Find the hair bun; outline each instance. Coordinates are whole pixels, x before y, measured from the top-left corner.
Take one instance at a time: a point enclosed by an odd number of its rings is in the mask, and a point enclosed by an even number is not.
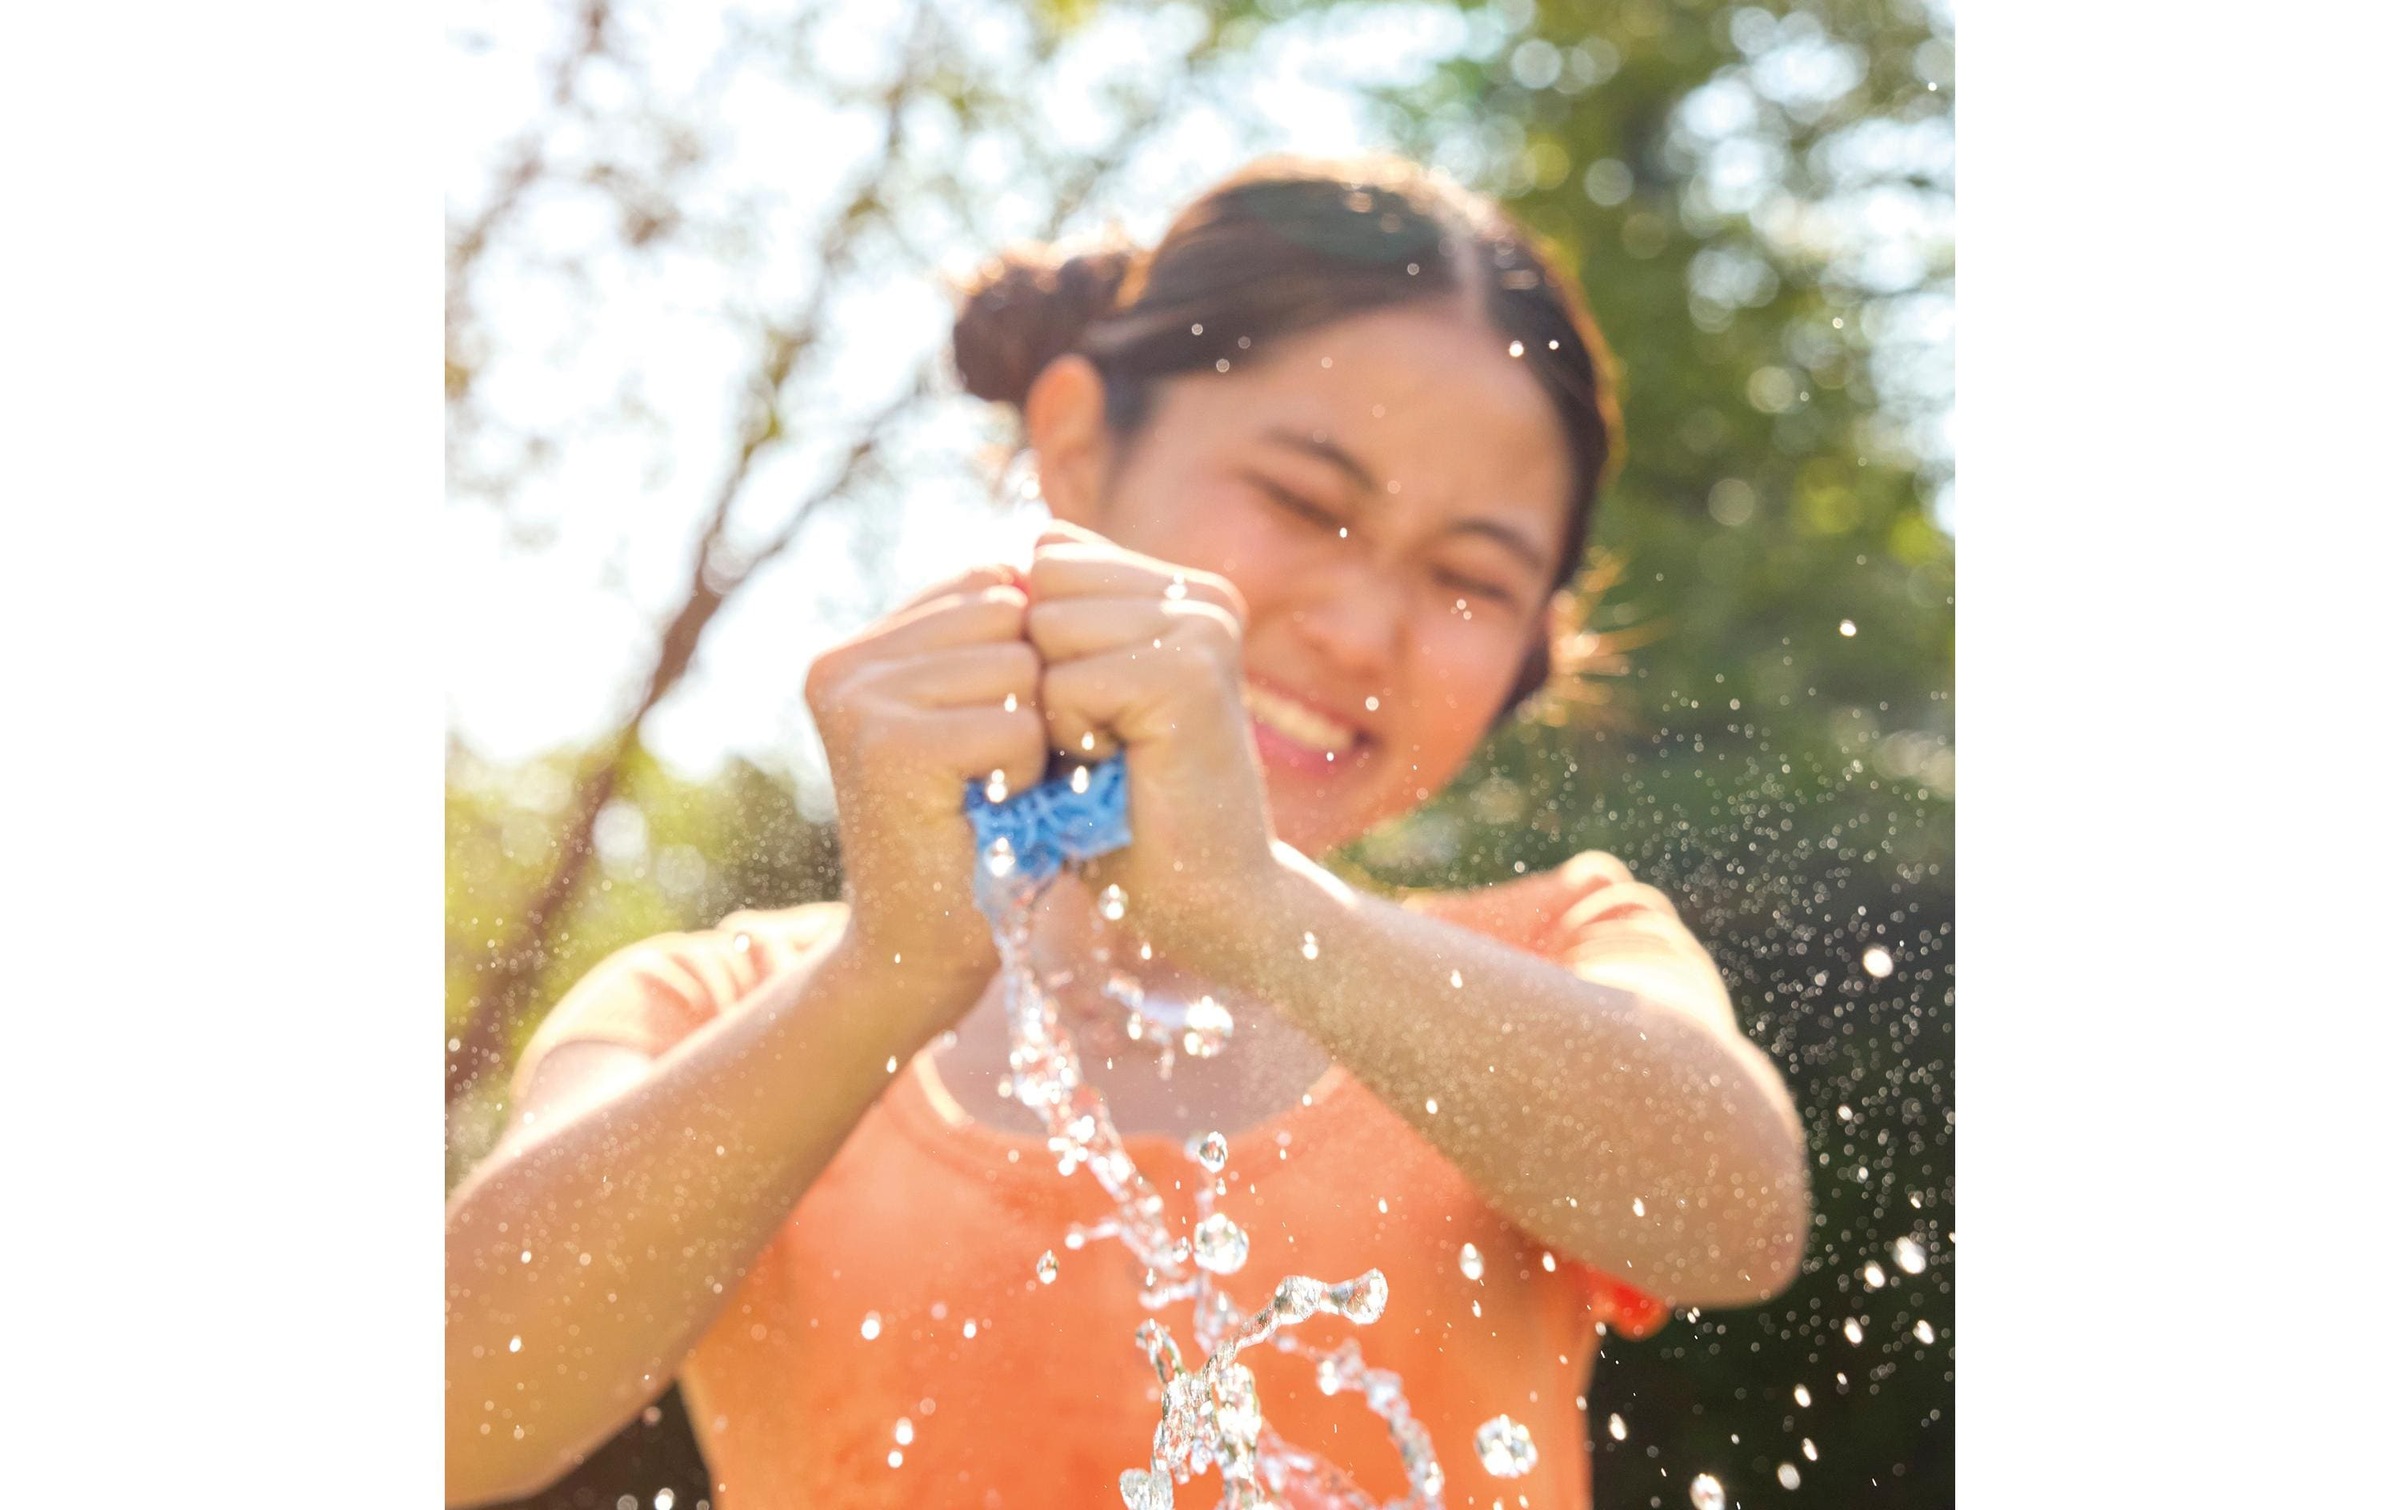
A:
[[[965,287],[952,334],[953,359],[963,387],[976,397],[1021,408],[1036,377],[1051,361],[1073,349],[1088,325],[1113,307],[1137,256],[1129,247],[1109,247],[1061,257],[1054,249],[1040,248],[1007,253],[985,265]]]

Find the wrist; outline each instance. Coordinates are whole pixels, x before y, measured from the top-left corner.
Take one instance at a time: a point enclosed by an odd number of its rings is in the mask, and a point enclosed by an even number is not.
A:
[[[1272,995],[1286,971],[1308,961],[1311,939],[1330,933],[1338,913],[1355,900],[1348,887],[1287,845],[1277,842],[1256,868],[1243,875],[1239,883],[1219,888],[1216,904],[1187,914],[1187,925],[1171,946],[1176,956],[1212,978],[1257,994]]]
[[[855,1002],[862,1018],[897,1029],[909,1054],[964,1015],[986,988],[997,965],[992,950],[945,951],[876,936],[859,927],[854,918],[832,942],[821,968],[828,987],[842,999]]]

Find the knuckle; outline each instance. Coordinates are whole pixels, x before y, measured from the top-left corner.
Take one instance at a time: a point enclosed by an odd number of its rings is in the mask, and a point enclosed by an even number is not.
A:
[[[1041,657],[1034,646],[1021,640],[1017,640],[996,647],[995,651],[1003,678],[1016,688],[1028,690],[1038,682],[1042,667]]]
[[[1023,592],[1012,586],[995,586],[983,590],[959,608],[970,632],[983,639],[1005,639],[1021,636],[1027,615],[1027,599]]]
[[[1025,633],[1037,642],[1054,636],[1072,614],[1068,605],[1062,602],[1036,600],[1022,610],[1022,622]]]
[[[1193,574],[1192,579],[1204,587],[1206,597],[1233,618],[1237,625],[1246,622],[1248,611],[1246,601],[1238,588],[1229,578],[1213,573]]]

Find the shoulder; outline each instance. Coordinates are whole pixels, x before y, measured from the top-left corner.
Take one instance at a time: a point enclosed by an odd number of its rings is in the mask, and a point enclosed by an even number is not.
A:
[[[515,1079],[521,1088],[537,1060],[563,1042],[592,1041],[620,1044],[654,1058],[714,1018],[725,1013],[763,981],[801,961],[838,934],[847,912],[841,903],[819,903],[785,909],[736,911],[712,928],[654,935],[614,951],[577,980],[546,1016],[521,1056]]]

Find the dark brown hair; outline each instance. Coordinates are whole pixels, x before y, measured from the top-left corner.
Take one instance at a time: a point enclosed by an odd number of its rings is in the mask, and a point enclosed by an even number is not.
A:
[[[1073,353],[1093,361],[1105,384],[1107,423],[1120,435],[1134,435],[1148,417],[1154,383],[1182,373],[1238,370],[1284,337],[1377,309],[1412,303],[1461,302],[1515,343],[1558,416],[1571,461],[1566,533],[1556,588],[1572,582],[1582,562],[1593,504],[1621,460],[1622,440],[1611,356],[1574,283],[1530,234],[1495,204],[1397,158],[1326,161],[1263,159],[1216,185],[1185,209],[1149,252],[1115,244],[1067,256],[1051,249],[1018,250],[993,261],[966,287],[953,331],[954,362],[967,392],[1021,409],[1037,375],[1056,358]],[[1532,649],[1507,705],[1512,710],[1543,688],[1552,672],[1551,645],[1543,635]]]

